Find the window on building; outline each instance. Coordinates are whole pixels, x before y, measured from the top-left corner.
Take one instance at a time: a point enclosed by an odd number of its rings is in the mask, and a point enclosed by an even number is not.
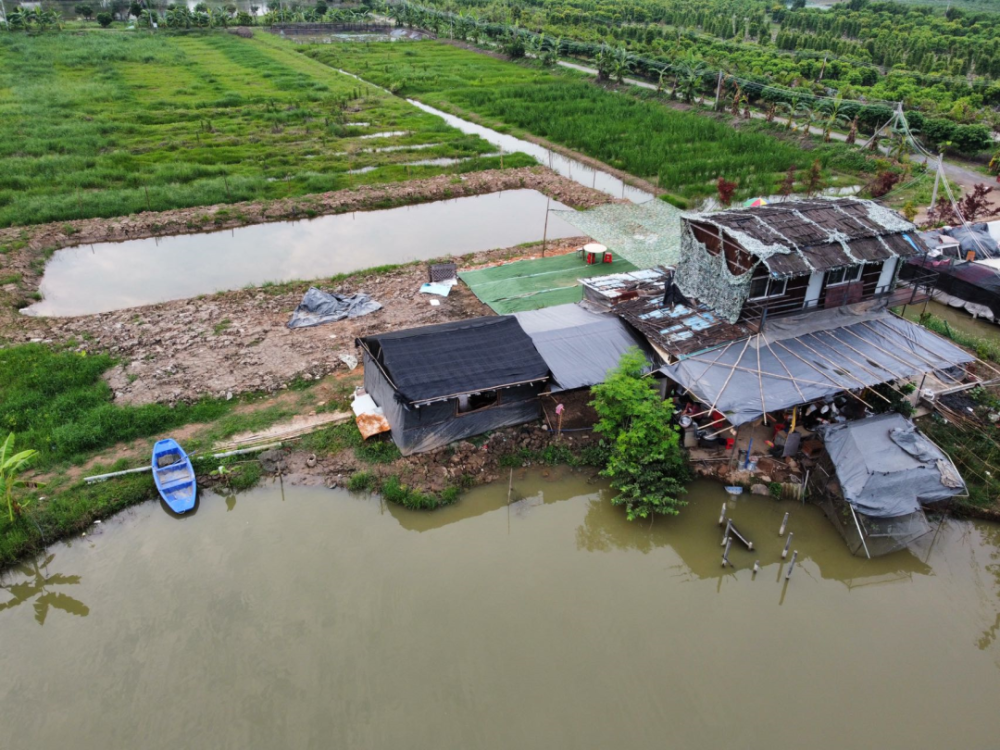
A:
[[[855,282],[861,278],[863,267],[862,265],[851,266],[851,267],[835,269],[827,273],[827,285],[830,286]]]
[[[492,391],[486,391],[466,396],[459,396],[458,401],[458,413],[460,414],[474,411],[499,404],[499,392],[494,390]]]
[[[749,299],[753,300],[784,296],[786,291],[787,279],[777,279],[767,276],[755,278],[751,281],[749,293]]]

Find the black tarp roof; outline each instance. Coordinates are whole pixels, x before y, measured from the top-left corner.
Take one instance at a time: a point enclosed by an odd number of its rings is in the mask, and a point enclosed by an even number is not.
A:
[[[358,339],[358,343],[366,348],[386,375],[404,402],[411,404],[531,382],[546,380],[549,376],[548,367],[516,319],[510,316],[496,316],[471,319],[387,333]]]

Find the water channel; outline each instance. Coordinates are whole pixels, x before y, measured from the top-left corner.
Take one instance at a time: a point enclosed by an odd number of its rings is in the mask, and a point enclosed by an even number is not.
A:
[[[718,484],[694,483],[680,517],[644,525],[627,523],[602,483],[569,469],[515,471],[513,505],[507,506],[507,483],[474,489],[453,507],[430,513],[412,512],[342,491],[265,486],[236,498],[203,493],[196,515],[176,520],[154,503],[141,504],[6,577],[0,595],[2,698],[0,745],[5,748],[413,748],[863,748],[994,747],[1000,724],[994,705],[1000,693],[1000,583],[997,572],[1000,526],[950,520],[912,550],[869,561],[852,557],[828,521],[814,507],[749,496],[730,502],[730,514],[759,549],[731,551],[736,568],[720,568],[718,514],[727,496]],[[787,510],[800,562],[786,583],[777,528]],[[764,566],[755,578],[750,573],[754,558]]]
[[[97,244],[59,250],[47,264],[40,289],[44,299],[25,310],[27,314],[53,316],[83,315],[179,299],[273,281],[311,279],[383,265],[455,255],[541,240],[545,231],[546,209],[567,208],[536,191],[523,189],[389,209],[324,216],[309,220],[258,224],[225,231]],[[580,232],[552,214],[548,220],[547,235],[551,239],[576,236]]]

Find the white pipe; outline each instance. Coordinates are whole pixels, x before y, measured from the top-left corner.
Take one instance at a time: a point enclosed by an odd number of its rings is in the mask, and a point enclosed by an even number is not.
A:
[[[241,449],[211,455],[197,456],[193,456],[189,457],[192,461],[210,459],[216,459],[245,454],[253,452],[260,452],[274,448],[281,447],[282,443],[278,442],[261,446]],[[108,479],[129,474],[146,472],[151,470],[151,466],[145,466],[131,469],[86,477],[85,481],[89,483]]]

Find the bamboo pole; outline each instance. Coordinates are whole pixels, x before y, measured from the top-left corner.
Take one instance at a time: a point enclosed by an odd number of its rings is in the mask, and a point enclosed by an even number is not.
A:
[[[727,378],[712,404],[711,405],[710,409],[714,410],[719,399],[725,391],[735,372],[738,365],[748,346],[750,341],[750,337],[748,337],[740,354],[737,358]]]

